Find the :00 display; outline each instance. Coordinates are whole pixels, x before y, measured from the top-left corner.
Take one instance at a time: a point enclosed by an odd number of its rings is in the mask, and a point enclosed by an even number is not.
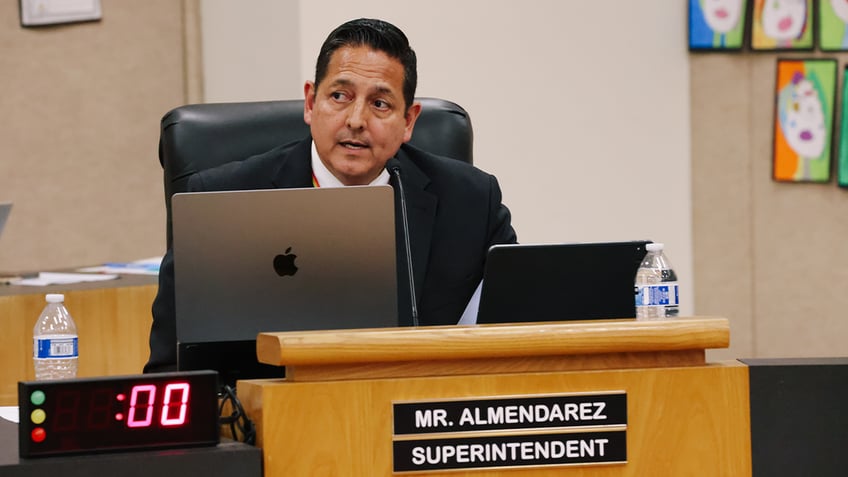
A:
[[[217,373],[208,371],[182,373],[165,373],[123,377],[23,382],[19,384],[19,407],[20,411],[19,442],[22,457],[94,451],[199,445],[212,445],[218,442],[218,420]]]
[[[127,426],[133,428],[150,426],[153,421],[155,410],[159,409],[159,423],[163,426],[176,426],[185,424],[190,388],[188,383],[182,382],[180,383],[169,383],[164,388],[161,407],[156,407],[157,385],[142,385],[134,386],[131,391],[130,406],[128,411]],[[176,394],[177,400],[173,399]],[[139,418],[140,414],[144,416]]]

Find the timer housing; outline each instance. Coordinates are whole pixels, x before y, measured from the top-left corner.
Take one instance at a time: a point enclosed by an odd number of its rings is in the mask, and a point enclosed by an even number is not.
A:
[[[89,453],[111,451],[215,445],[219,442],[217,382],[217,373],[213,371],[193,371],[112,377],[19,382],[18,387],[20,456],[25,458],[55,455]]]

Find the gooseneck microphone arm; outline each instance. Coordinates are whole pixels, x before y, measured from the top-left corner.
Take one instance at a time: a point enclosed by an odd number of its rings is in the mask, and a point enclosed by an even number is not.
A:
[[[409,289],[412,315],[412,323],[415,327],[419,326],[417,304],[414,281],[414,273],[413,269],[409,227],[406,202],[404,189],[401,178],[401,171],[400,162],[397,158],[393,157],[387,161],[385,168],[395,176],[398,187],[400,198],[404,242],[407,264]]]

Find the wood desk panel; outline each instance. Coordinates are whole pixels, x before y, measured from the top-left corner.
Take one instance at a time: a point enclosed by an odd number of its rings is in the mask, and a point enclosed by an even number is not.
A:
[[[32,358],[32,338],[33,328],[45,304],[44,294],[49,293],[64,293],[66,305],[78,328],[80,359],[78,373],[79,377],[133,374],[140,374],[149,354],[148,339],[152,320],[151,307],[157,290],[156,277],[125,276],[115,281],[63,286],[38,287],[0,286],[0,388],[0,405],[15,405],[17,401],[17,381],[35,379]]]
[[[621,320],[403,329],[262,333],[258,348],[260,360],[287,366],[286,380],[239,380],[238,394],[246,412],[257,425],[257,444],[263,448],[265,476],[299,476],[332,475],[357,476],[390,475],[395,467],[394,441],[409,440],[393,433],[394,403],[462,400],[575,393],[584,394],[625,392],[627,401],[626,464],[470,469],[446,471],[416,469],[416,475],[448,475],[459,477],[530,477],[556,475],[579,477],[703,476],[751,476],[748,368],[737,362],[708,364],[703,359],[705,348],[726,347],[729,341],[729,322],[723,318],[692,317],[652,322]],[[474,437],[516,435],[507,429],[484,430],[467,433]],[[462,429],[449,424],[451,431],[430,435],[430,439],[459,438]],[[413,436],[419,451],[424,451],[426,436]],[[348,374],[360,365],[369,368],[366,373]],[[505,464],[503,459],[493,458],[491,464]]]
[[[751,475],[751,454],[747,367],[736,361],[678,368],[576,371],[547,373],[507,374],[313,382],[292,382],[268,380],[239,381],[238,393],[248,414],[258,424],[258,445],[263,448],[266,476],[302,476],[325,475],[368,476],[392,474],[392,402],[462,399],[472,397],[514,396],[567,393],[592,393],[621,390],[627,392],[628,412],[627,439],[628,464],[473,470],[449,472],[454,477],[538,477],[551,475],[577,477],[698,476],[724,476],[743,477]],[[437,471],[425,471],[409,475],[448,475]]]

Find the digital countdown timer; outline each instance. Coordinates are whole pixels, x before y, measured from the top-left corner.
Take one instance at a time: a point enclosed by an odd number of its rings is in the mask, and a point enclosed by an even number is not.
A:
[[[18,389],[19,417],[19,447],[21,458],[66,454],[122,450],[214,445],[219,442],[217,382],[217,373],[212,370],[99,378],[19,382]]]

